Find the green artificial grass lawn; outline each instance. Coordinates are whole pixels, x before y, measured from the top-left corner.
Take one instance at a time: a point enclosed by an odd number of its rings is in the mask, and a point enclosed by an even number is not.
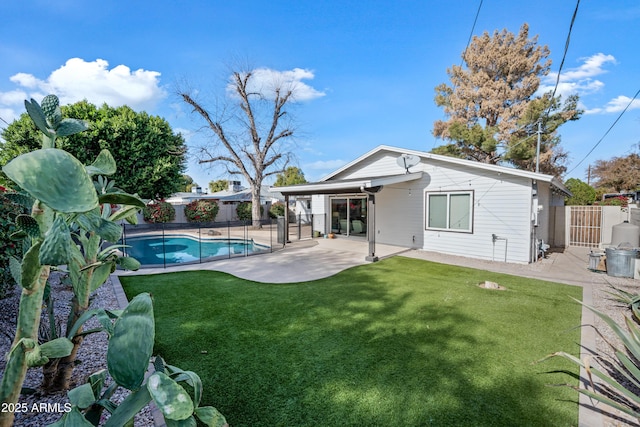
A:
[[[565,387],[548,387],[553,384],[578,382],[565,372],[579,373],[577,367],[558,357],[537,365],[532,363],[560,349],[577,355],[579,350],[581,306],[569,297],[581,299],[582,288],[395,256],[379,262],[353,268],[326,279],[294,284],[265,284],[243,280],[224,273],[203,271],[120,277],[128,297],[147,291],[153,294],[156,323],[156,350],[168,363],[200,374],[204,385],[203,403],[220,409],[231,426],[576,426],[578,421],[577,392]],[[508,288],[504,291],[486,290],[476,285],[488,279]]]

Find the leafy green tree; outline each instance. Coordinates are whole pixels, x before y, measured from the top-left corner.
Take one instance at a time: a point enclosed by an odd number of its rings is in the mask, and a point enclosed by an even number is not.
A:
[[[128,193],[136,193],[146,199],[162,199],[180,190],[183,185],[182,174],[185,168],[186,145],[182,136],[174,133],[166,120],[156,116],[151,116],[144,112],[136,112],[126,106],[114,108],[104,104],[99,108],[85,100],[62,108],[62,113],[66,117],[84,120],[91,124],[90,129],[85,132],[58,138],[58,147],[67,151],[84,163],[91,163],[103,149],[108,149],[112,154],[118,166],[117,174],[119,187]],[[4,129],[1,135],[4,141],[0,147],[0,164],[4,165],[20,154],[32,151],[39,147],[41,138],[35,126],[26,113]]]
[[[0,300],[10,295],[15,287],[16,283],[10,271],[10,260],[12,256],[18,259],[22,259],[24,242],[11,237],[18,229],[15,223],[16,218],[18,215],[27,213],[27,208],[19,204],[4,195],[8,190],[0,186]]]
[[[455,65],[447,70],[452,85],[441,84],[435,88],[435,103],[444,109],[446,119],[434,122],[433,135],[449,142],[445,145],[434,149],[434,153],[448,155],[493,164],[500,163],[502,153],[508,154],[507,160],[520,168],[531,170],[535,165],[535,139],[532,152],[530,143],[525,145],[522,140],[536,131],[531,129],[544,112],[554,112],[543,123],[548,129],[543,129],[547,134],[541,152],[546,155],[542,159],[550,171],[554,171],[553,162],[567,157],[558,147],[559,139],[555,133],[555,129],[568,120],[574,120],[581,114],[576,109],[577,97],[572,97],[561,107],[559,98],[551,100],[549,95],[534,97],[540,86],[540,77],[548,74],[551,63],[548,48],[537,44],[537,36],[529,39],[529,26],[524,24],[517,35],[505,30],[475,36],[462,56],[464,66]]]
[[[283,186],[301,184],[307,183],[307,181],[302,170],[294,166],[290,166],[285,169],[283,173],[277,174],[276,179],[274,186]]]
[[[182,186],[181,191],[186,192],[191,192],[192,188],[199,186],[194,181],[192,177],[186,174],[182,174]]]
[[[237,205],[236,212],[239,220],[246,221],[253,220],[252,213],[252,202],[242,202]],[[263,206],[259,206],[259,210],[261,217],[264,212]]]
[[[570,95],[563,104],[560,97],[551,99],[550,94],[546,94],[541,97],[532,99],[529,103],[525,112],[517,121],[518,128],[511,135],[504,155],[504,159],[520,169],[531,171],[537,171],[559,177],[566,172],[566,162],[569,154],[560,146],[561,139],[558,133],[558,128],[568,121],[578,120],[583,112],[578,107],[578,95]],[[540,152],[539,160],[537,160],[537,132],[540,128]]]
[[[226,180],[217,180],[215,181],[210,181],[209,183],[209,187],[210,193],[215,193],[217,192],[226,190],[228,187],[228,181]]]
[[[565,199],[565,205],[590,205],[594,203],[596,199],[596,190],[592,187],[586,183],[578,179],[574,178],[569,178],[565,183],[565,185],[569,191],[574,195]]]

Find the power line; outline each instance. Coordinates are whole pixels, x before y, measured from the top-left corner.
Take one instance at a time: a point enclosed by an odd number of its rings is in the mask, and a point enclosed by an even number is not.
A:
[[[472,39],[475,28],[481,8],[482,8],[483,0],[480,0],[480,1],[472,26],[467,43],[467,44],[463,53],[463,55],[461,63],[461,68],[463,63],[466,63],[466,55],[467,51]]]
[[[479,15],[481,9],[483,4],[483,0],[480,0],[480,1],[472,26],[468,39],[465,49],[464,49],[461,61],[460,67],[462,68],[463,64],[466,63],[466,54],[472,39],[475,28]],[[437,137],[434,141],[432,148],[434,148],[437,140]],[[455,89],[455,81],[454,83],[454,91]]]
[[[558,71],[555,84],[550,99],[549,105],[545,111],[536,122],[539,122],[542,118],[544,116],[548,117],[553,103],[552,101],[555,96],[560,80],[561,73],[568,51],[572,31],[576,18],[579,7],[580,0],[577,0],[575,8],[571,19],[563,54]],[[507,149],[512,149],[528,140],[537,134],[532,134],[520,140]],[[526,127],[535,124],[533,123],[528,123],[524,124],[512,132],[514,133]],[[502,157],[507,153],[502,153],[498,158]]]
[[[551,96],[551,100],[553,99],[556,93],[559,84],[561,73],[568,51],[572,29],[576,18],[577,14],[579,8],[580,0],[577,0],[576,5],[570,24],[567,37],[565,44],[564,52],[562,58],[558,71],[555,85]],[[551,107],[552,103],[551,102],[545,114],[547,117]]]
[[[640,93],[640,88],[632,98],[616,119],[600,139],[584,157],[566,174],[569,174],[575,170],[597,147],[604,139],[617,123],[627,110],[633,103]]]

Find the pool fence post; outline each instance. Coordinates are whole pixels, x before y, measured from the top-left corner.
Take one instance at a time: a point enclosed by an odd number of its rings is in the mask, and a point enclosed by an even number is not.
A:
[[[229,219],[227,222],[227,230],[228,236],[227,236],[228,254],[228,259],[232,258],[231,257],[230,240],[230,229],[231,225]]]
[[[124,256],[128,256],[128,253],[126,245],[126,225],[123,221],[121,224],[122,228],[122,245],[123,243],[122,251]]]
[[[202,259],[201,236],[201,225],[202,224],[198,223],[198,233],[199,251],[199,263],[202,263]]]
[[[166,257],[165,238],[165,226],[163,222],[162,225],[162,237],[163,255],[163,268],[166,268]]]
[[[249,236],[249,228],[248,221],[249,220],[245,221],[244,232],[244,245],[243,243],[244,255],[245,257],[248,256],[248,244],[247,244]],[[253,223],[252,221],[251,224]]]

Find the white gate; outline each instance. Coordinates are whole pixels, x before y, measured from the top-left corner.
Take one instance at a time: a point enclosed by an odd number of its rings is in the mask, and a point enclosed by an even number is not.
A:
[[[569,246],[598,247],[602,241],[602,206],[570,206],[569,229]]]

